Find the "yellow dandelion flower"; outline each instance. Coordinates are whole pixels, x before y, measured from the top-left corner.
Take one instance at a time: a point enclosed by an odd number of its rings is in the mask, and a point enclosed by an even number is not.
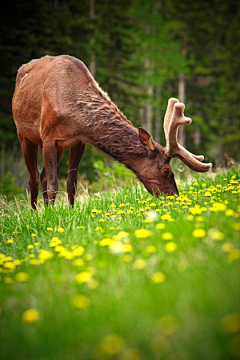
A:
[[[65,232],[65,230],[64,229],[60,227],[60,228],[57,229],[57,231],[61,233]]]
[[[11,271],[15,270],[15,266],[16,267],[14,263],[9,261],[6,261],[3,265],[3,267],[9,271]]]
[[[53,228],[49,227],[47,227],[48,232],[49,231],[53,231]]]
[[[235,215],[235,214],[234,210],[230,209],[228,209],[225,213],[226,216],[231,217]]]
[[[216,241],[223,240],[225,237],[224,233],[223,233],[220,231],[212,229],[210,229],[209,232],[209,234],[212,239],[212,240]]]
[[[193,215],[188,215],[187,218],[188,221],[192,221],[194,217]]]
[[[93,257],[93,255],[88,253],[86,255],[85,253],[84,260],[88,261],[92,261]]]
[[[43,250],[39,251],[39,255],[38,255],[40,260],[44,262],[47,260],[48,260],[52,259],[53,255],[53,253],[49,251],[41,249]]]
[[[240,329],[240,314],[238,313],[232,313],[226,316],[222,319],[222,325],[225,331],[226,332],[232,334],[237,333]]]
[[[232,228],[237,231],[240,231],[240,223],[236,223],[238,222],[234,223],[233,222]]]
[[[145,250],[147,253],[155,253],[157,250],[156,246],[152,245],[150,245],[146,247]]]
[[[9,285],[13,284],[14,280],[10,277],[7,277],[7,276],[3,279],[4,283],[5,283]]]
[[[27,310],[22,314],[22,321],[25,323],[33,323],[39,320],[40,318],[40,314],[38,310],[36,309],[31,308]]]
[[[94,290],[95,289],[99,286],[99,282],[95,279],[90,279],[87,283],[87,285],[90,290]]]
[[[89,298],[83,295],[75,295],[72,300],[72,303],[74,307],[81,309],[86,309],[90,306],[90,302]]]
[[[134,233],[137,238],[146,238],[152,236],[152,232],[148,230],[144,229],[139,229],[134,232],[136,233]]]
[[[73,257],[77,257],[82,255],[83,254],[85,250],[84,247],[80,246],[77,247],[77,248],[72,251],[72,253]]]
[[[99,219],[99,222],[105,222],[107,220],[103,219]]]
[[[20,272],[16,274],[15,279],[17,282],[27,282],[29,279],[29,275],[25,272]]]
[[[234,249],[230,250],[230,251],[228,255],[228,261],[231,262],[234,260],[236,260],[240,259],[240,249]]]
[[[203,229],[195,229],[192,234],[195,238],[202,238],[206,236],[206,231]]]
[[[129,233],[124,231],[120,231],[120,232],[112,238],[115,240],[122,240],[127,238],[129,234]]]
[[[157,223],[159,224],[156,224],[156,228],[159,230],[161,230],[165,228],[165,224],[161,223]]]
[[[103,247],[106,246],[110,246],[111,242],[112,242],[111,238],[105,238],[99,242],[99,245]]]
[[[37,242],[33,244],[35,245],[33,246],[40,246],[41,244]]]
[[[206,197],[211,197],[212,195],[213,194],[209,191],[206,191],[204,195]]]
[[[233,245],[234,244],[227,242],[223,244],[222,247],[221,246],[223,252],[231,252],[229,251],[233,250]]]
[[[80,273],[76,275],[76,281],[79,283],[87,283],[92,278],[92,274],[90,272],[84,271],[85,272],[80,272]]]
[[[106,336],[105,336],[101,342],[100,347],[103,352],[109,356],[113,356],[119,353],[122,348],[123,348],[125,343],[124,342],[123,338],[115,334],[110,334]]]
[[[31,234],[32,237],[36,237],[36,234],[34,233]]]
[[[5,242],[8,244],[11,244],[15,242],[11,239],[9,239]]]
[[[215,212],[224,212],[226,209],[227,208],[225,204],[223,203],[215,202],[214,204],[213,202],[211,209],[210,207],[210,211]]]
[[[85,265],[85,263],[83,259],[77,259],[73,261],[72,264],[74,266],[79,266],[80,267]]]
[[[122,259],[123,259],[123,261],[127,263],[131,263],[133,261],[133,257],[131,255],[125,254],[127,255],[124,255]]]
[[[141,270],[146,268],[147,264],[145,260],[141,259],[136,259],[134,263],[133,262],[133,267],[138,270]]]
[[[173,238],[173,234],[170,233],[170,232],[166,232],[162,234],[162,239],[165,240],[172,240]]]
[[[29,249],[33,249],[35,247],[31,244],[26,247]]]
[[[177,244],[174,242],[168,242],[164,247],[165,251],[170,252],[172,252],[176,250],[177,248]]]
[[[38,259],[33,259],[28,262],[32,265],[40,265],[41,263],[42,262]]]
[[[164,273],[160,272],[156,272],[151,275],[151,281],[154,283],[158,283],[156,284],[163,283],[166,279],[166,275]]]
[[[143,221],[146,223],[152,223],[153,221],[153,219],[151,218],[147,218]]]
[[[164,220],[170,221],[172,218],[170,214],[165,214],[161,216],[161,219]]]
[[[99,211],[96,209],[92,209],[91,212],[93,213],[97,213]]]

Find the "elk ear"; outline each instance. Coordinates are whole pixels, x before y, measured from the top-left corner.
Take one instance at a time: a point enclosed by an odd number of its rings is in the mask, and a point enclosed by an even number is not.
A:
[[[140,128],[138,129],[139,133],[139,139],[141,143],[145,146],[147,150],[152,151],[154,151],[156,149],[152,138],[150,134],[145,130],[142,128]]]

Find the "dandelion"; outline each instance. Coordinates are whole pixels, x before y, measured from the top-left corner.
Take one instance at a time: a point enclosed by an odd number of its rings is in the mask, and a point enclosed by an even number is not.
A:
[[[80,246],[77,247],[77,248],[72,251],[72,253],[73,257],[77,257],[82,255],[83,254],[85,250],[84,247]]]
[[[40,318],[40,314],[38,310],[36,309],[31,308],[27,310],[22,314],[22,321],[25,323],[33,323],[39,320]]]
[[[152,245],[150,245],[146,247],[145,250],[147,253],[155,253],[157,250],[156,246]]]
[[[206,236],[206,231],[203,229],[195,229],[192,234],[194,236],[192,237],[198,238],[202,238]]]
[[[36,234],[34,233],[31,234],[32,237],[36,237]]]
[[[161,223],[157,223],[159,224],[156,224],[156,228],[159,230],[161,230],[165,228],[165,224]]]
[[[134,258],[130,255],[126,254],[127,255],[124,255],[122,259],[123,259],[123,261],[127,263],[131,263],[133,259]]]
[[[154,283],[158,283],[156,284],[163,283],[166,279],[166,275],[164,273],[160,272],[156,272],[151,275],[151,281]]]
[[[6,277],[3,279],[4,283],[5,283],[9,285],[13,284],[14,280],[10,277]]]
[[[30,244],[30,245],[27,246],[28,249],[33,249],[34,247],[34,246]]]
[[[41,244],[37,242],[33,244],[35,245],[33,246],[40,246]]]
[[[170,214],[165,214],[161,216],[161,219],[164,220],[171,221],[172,218]]]
[[[168,242],[164,247],[165,251],[170,252],[172,252],[176,250],[177,248],[177,244],[174,242]]]
[[[149,217],[145,219],[144,222],[147,223],[152,223],[153,221],[153,219]]]
[[[204,195],[206,197],[211,197],[212,195],[213,194],[209,191],[206,191]]]
[[[139,229],[134,232],[136,233],[134,233],[137,238],[143,238],[141,239],[146,238],[152,236],[152,232],[148,230],[144,229]]]
[[[173,234],[170,233],[170,232],[166,232],[162,234],[162,239],[165,240],[172,240],[173,238]]]
[[[210,211],[215,212],[224,212],[226,209],[227,208],[225,204],[223,203],[221,203],[215,202],[210,209]]]
[[[102,341],[100,345],[101,350],[106,354],[109,356],[113,356],[119,353],[121,349],[122,349],[124,345],[124,341],[123,338],[115,334],[110,334],[106,336],[105,336]]]
[[[11,239],[9,239],[5,242],[8,244],[11,244],[15,242]]]
[[[134,262],[133,266],[135,269],[140,270],[145,269],[147,265],[146,261],[142,259],[138,259]]]
[[[188,221],[192,221],[194,217],[193,215],[188,215],[187,218]]]
[[[95,289],[99,286],[99,282],[95,279],[90,279],[87,283],[87,285],[90,290],[94,290]]]
[[[86,272],[82,272],[76,275],[76,281],[81,284],[82,283],[87,283],[92,278],[92,274],[90,272],[84,271]]]
[[[224,233],[223,233],[220,231],[212,229],[210,229],[209,232],[209,234],[212,239],[212,240],[216,241],[223,240],[225,236]]]
[[[237,231],[240,231],[240,223],[236,223],[238,222],[234,223],[233,222],[232,228]]]
[[[99,219],[99,222],[105,222],[107,220],[103,219]]]
[[[223,252],[231,252],[229,251],[233,250],[233,244],[228,242],[227,242],[223,244],[221,248]]]
[[[99,245],[103,247],[106,246],[110,246],[111,242],[112,242],[111,238],[105,238],[99,242]]]
[[[234,210],[230,209],[228,209],[225,213],[226,216],[231,217],[235,215],[235,214]]]
[[[29,279],[29,275],[25,272],[20,272],[16,274],[15,279],[17,282],[27,282]]]
[[[72,303],[74,307],[81,309],[86,309],[90,306],[90,302],[89,298],[83,295],[75,295],[72,300]]]
[[[84,260],[88,261],[92,261],[93,257],[93,255],[91,254],[85,254],[84,259]]]
[[[74,266],[79,266],[80,267],[85,265],[85,263],[83,259],[77,259],[73,261],[72,264]]]
[[[53,228],[49,227],[47,227],[48,232],[49,231],[53,231]]]

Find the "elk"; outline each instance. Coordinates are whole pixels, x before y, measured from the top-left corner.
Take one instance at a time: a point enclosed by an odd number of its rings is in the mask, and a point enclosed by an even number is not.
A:
[[[30,175],[29,183],[32,209],[36,209],[39,183],[39,174],[37,166],[38,156],[38,145],[42,147],[44,167],[40,175],[42,191],[45,205],[54,204],[58,189],[57,168],[64,150],[70,148],[69,167],[68,171],[67,186],[68,199],[71,206],[74,206],[74,198],[77,186],[77,176],[79,164],[84,152],[87,143],[91,144],[132,170],[150,193],[158,196],[163,193],[170,195],[178,193],[173,173],[169,164],[171,158],[178,157],[191,169],[198,172],[207,172],[212,164],[201,163],[203,156],[195,156],[177,143],[177,133],[179,125],[186,125],[191,123],[191,119],[184,116],[184,104],[173,98],[169,99],[164,121],[164,127],[166,142],[165,148],[154,141],[149,133],[142,128],[136,129],[99,86],[83,62],[73,57],[66,55],[59,56],[45,56],[21,66],[18,72],[12,103],[12,112],[26,165]]]

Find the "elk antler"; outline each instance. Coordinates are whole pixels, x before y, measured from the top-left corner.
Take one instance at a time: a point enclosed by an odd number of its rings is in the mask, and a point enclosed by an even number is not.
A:
[[[164,129],[166,140],[166,148],[165,146],[166,155],[170,157],[177,157],[182,160],[185,164],[193,170],[199,172],[205,172],[209,170],[212,165],[211,163],[200,163],[205,158],[202,155],[198,156],[195,155],[186,150],[186,149],[177,142],[177,133],[179,125],[188,125],[193,121],[189,118],[184,116],[184,111],[185,105],[178,100],[174,98],[170,98],[168,102],[168,106],[166,112],[164,120]]]

